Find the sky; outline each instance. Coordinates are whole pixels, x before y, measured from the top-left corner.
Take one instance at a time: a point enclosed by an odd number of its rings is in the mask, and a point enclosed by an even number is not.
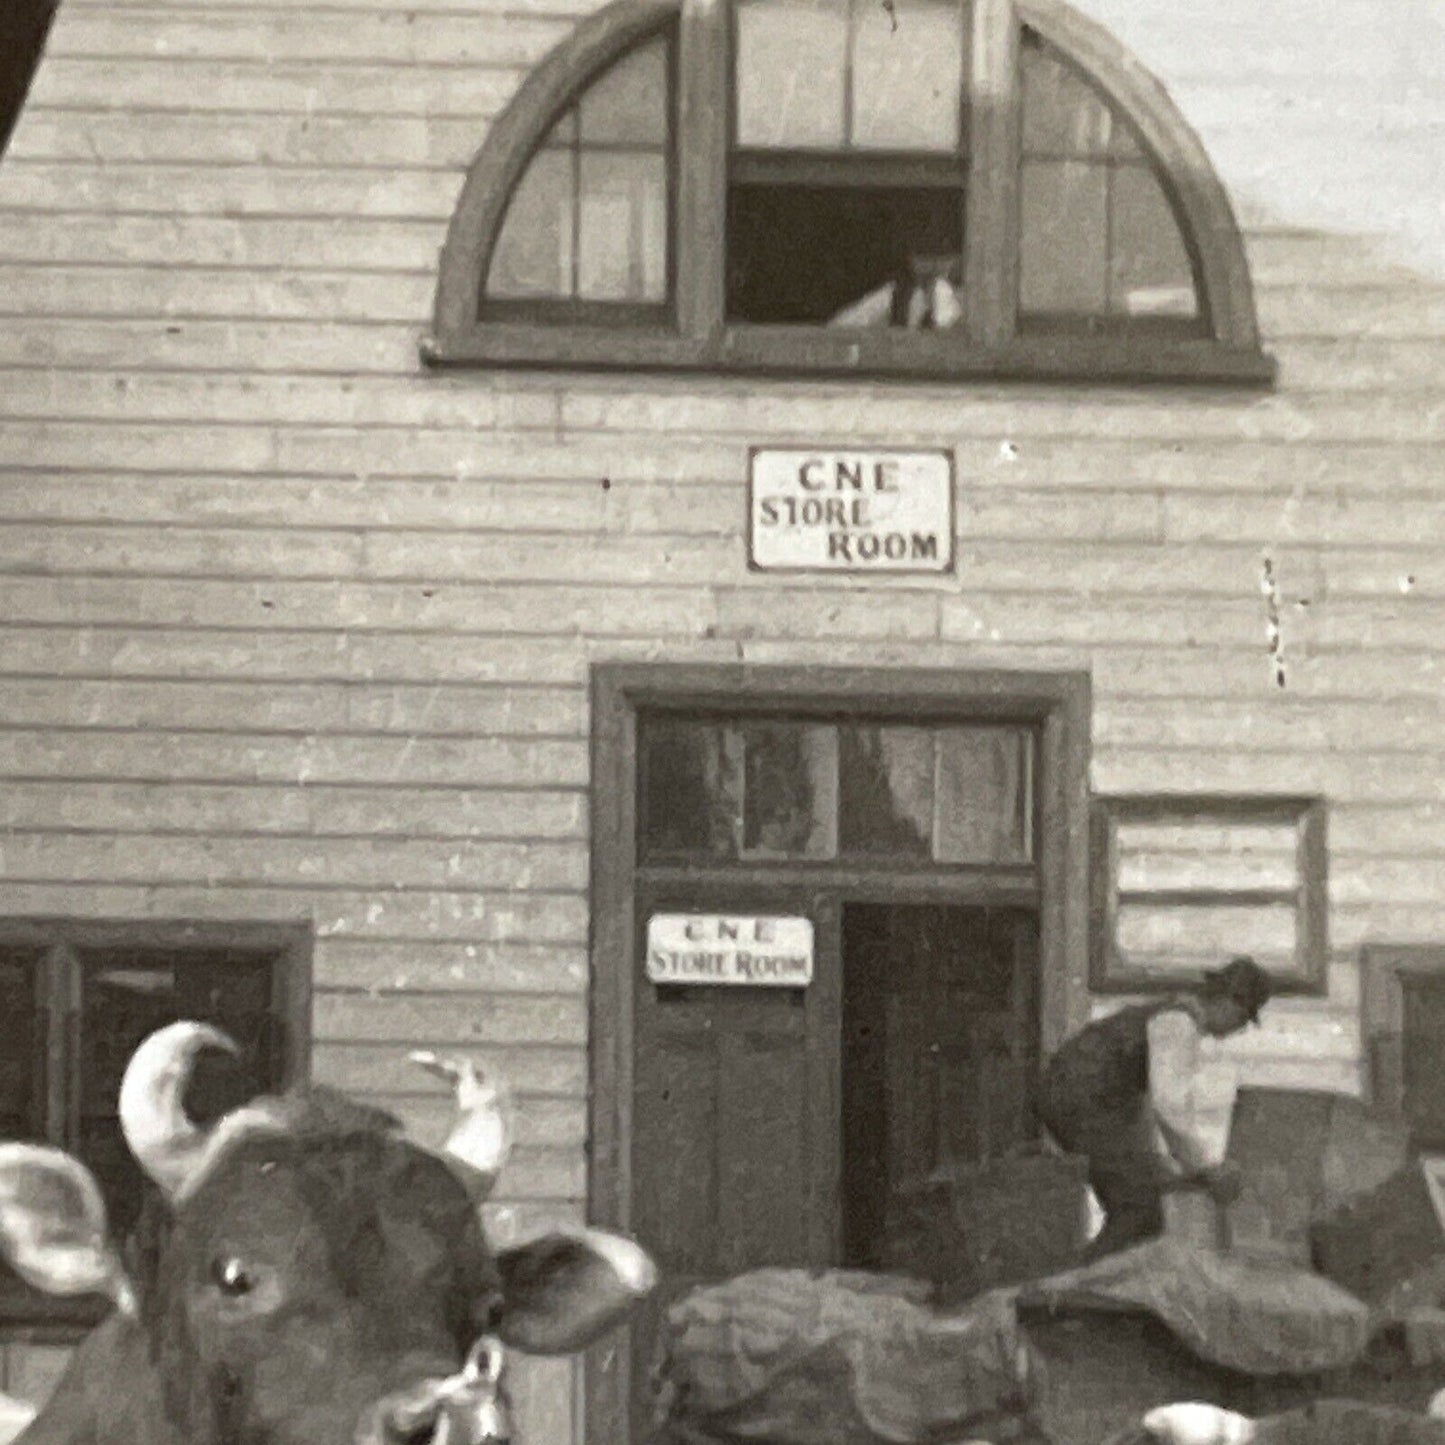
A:
[[[1378,237],[1383,253],[1421,273],[1445,281],[1445,0],[1214,0],[1208,6],[1184,0],[1076,0],[1079,9],[1108,27],[1165,84],[1176,103],[1198,131],[1242,219]],[[1274,143],[1259,145],[1262,130]]]

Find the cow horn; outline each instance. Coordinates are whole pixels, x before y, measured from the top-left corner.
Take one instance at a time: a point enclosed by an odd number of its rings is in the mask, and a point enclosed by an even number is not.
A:
[[[490,1195],[512,1146],[512,1106],[509,1092],[500,1080],[488,1080],[470,1059],[445,1059],[425,1050],[410,1053],[409,1060],[453,1085],[459,1116],[441,1151],[460,1167],[475,1200],[479,1203]]]
[[[119,1119],[125,1138],[137,1161],[169,1198],[178,1197],[203,1155],[210,1134],[188,1119],[182,1103],[198,1052],[209,1046],[238,1054],[237,1045],[216,1027],[188,1021],[171,1024],[150,1035],[138,1048],[126,1068],[119,1094]]]

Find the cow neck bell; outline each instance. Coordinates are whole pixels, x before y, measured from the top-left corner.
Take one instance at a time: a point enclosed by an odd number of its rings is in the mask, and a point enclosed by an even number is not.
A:
[[[436,1425],[432,1437],[432,1445],[512,1445],[513,1435],[510,1401],[502,1378],[504,1359],[501,1343],[492,1335],[481,1337],[473,1346],[462,1370],[444,1386]]]

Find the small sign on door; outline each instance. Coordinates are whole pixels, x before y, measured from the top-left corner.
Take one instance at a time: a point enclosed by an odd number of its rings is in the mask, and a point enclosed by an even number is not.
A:
[[[805,917],[704,914],[650,915],[647,925],[646,977],[655,984],[805,987],[812,981],[814,962],[814,931],[812,921]]]

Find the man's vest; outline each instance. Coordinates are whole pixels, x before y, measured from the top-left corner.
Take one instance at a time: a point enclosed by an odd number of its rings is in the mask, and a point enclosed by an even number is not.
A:
[[[1041,1102],[1045,1122],[1080,1124],[1095,1119],[1136,1115],[1148,1095],[1150,1065],[1148,1027],[1152,1017],[1175,1008],[1187,1012],[1189,1004],[1175,997],[1126,1007],[1090,1024],[1064,1041],[1051,1059],[1044,1074]]]

